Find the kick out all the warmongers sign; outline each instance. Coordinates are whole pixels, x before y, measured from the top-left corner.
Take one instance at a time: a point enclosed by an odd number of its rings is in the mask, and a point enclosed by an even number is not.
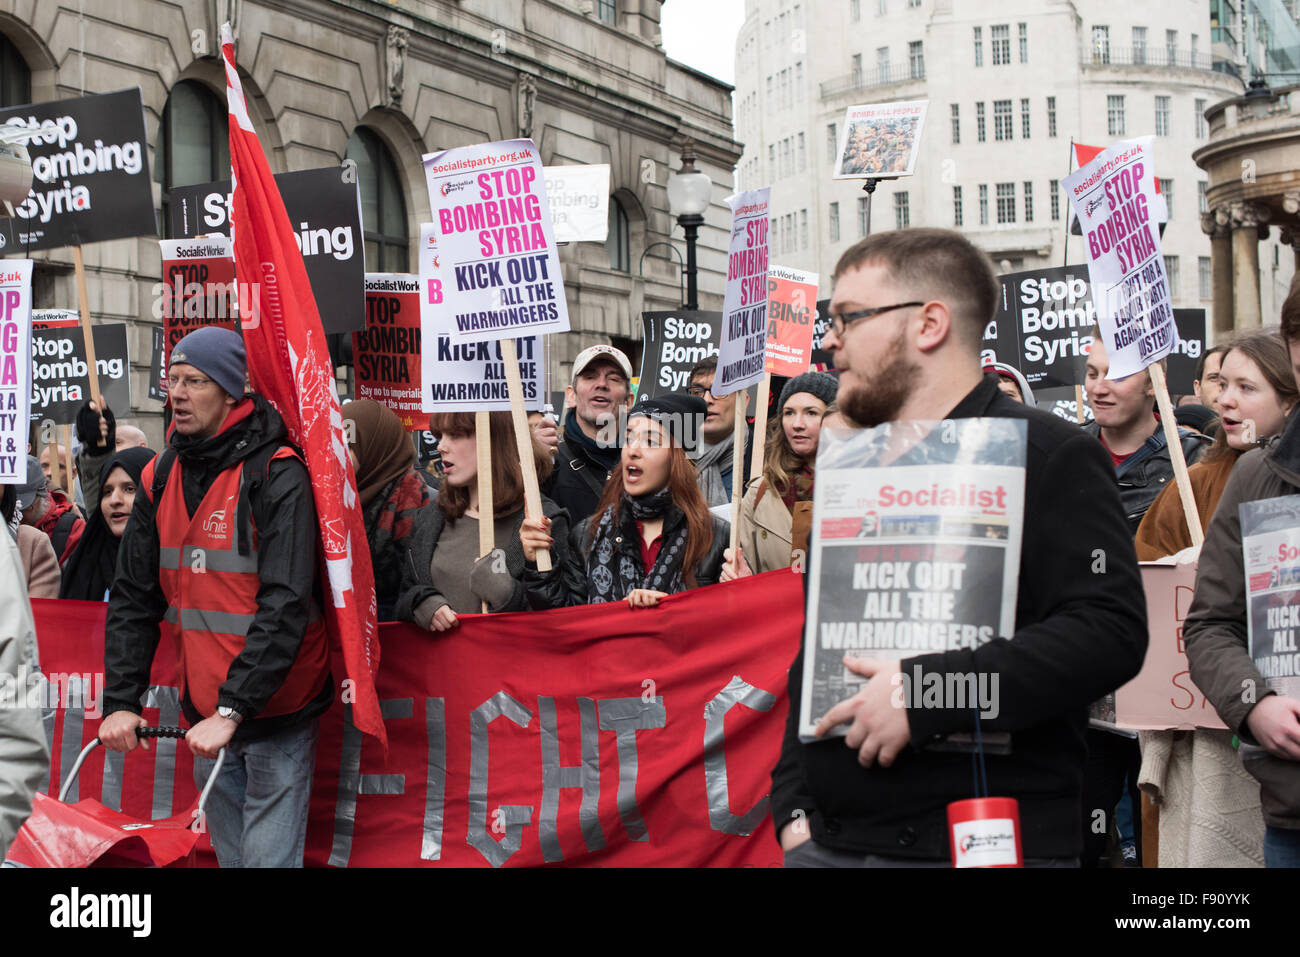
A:
[[[433,216],[432,224],[440,253],[442,278],[439,301],[428,303],[446,309],[452,336],[467,342],[566,332],[570,325],[552,219],[540,157],[533,140],[520,139],[453,149],[423,157]]]
[[[27,458],[26,453],[31,394],[30,379],[32,361],[31,340],[31,277],[33,265],[32,260],[7,260],[0,267],[0,484],[21,484],[27,481]]]
[[[729,395],[761,380],[765,376],[768,300],[770,188],[766,188],[739,193],[727,198],[733,217],[728,254],[728,266],[718,363],[712,391],[715,396]]]

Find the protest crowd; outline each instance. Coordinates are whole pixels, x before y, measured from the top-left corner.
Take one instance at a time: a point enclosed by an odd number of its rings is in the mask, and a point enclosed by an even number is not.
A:
[[[539,863],[606,850],[615,826],[647,845],[670,781],[699,765],[709,817],[677,839],[708,861],[710,842],[740,842],[736,858],[799,867],[914,867],[987,866],[1300,866],[1300,667],[1259,647],[1294,648],[1291,595],[1300,584],[1300,423],[1300,285],[1294,286],[1273,329],[1247,332],[1202,352],[1189,395],[1170,403],[1157,316],[1146,338],[1100,323],[1074,374],[1092,415],[1068,419],[1036,406],[1038,378],[985,336],[1004,296],[991,260],[960,233],[924,227],[872,234],[837,263],[823,325],[790,368],[773,364],[767,304],[728,299],[711,354],[692,362],[680,390],[654,388],[656,370],[608,343],[586,343],[572,364],[558,422],[528,391],[536,339],[568,333],[552,237],[538,221],[512,225],[519,245],[491,252],[554,282],[558,303],[529,285],[529,305],[434,302],[461,280],[375,280],[375,294],[408,293],[447,327],[424,326],[422,402],[336,397],[332,368],[303,330],[321,329],[314,306],[284,321],[294,360],[260,323],[206,323],[169,340],[157,384],[166,391],[167,436],[157,449],[95,389],[76,407],[71,435],[28,442],[24,480],[4,483],[0,672],[39,669],[60,616],[99,615],[93,641],[104,683],[96,735],[119,770],[165,744],[140,733],[166,714],[157,669],[174,667],[187,773],[196,794],[211,780],[203,820],[220,867],[292,867],[347,859],[367,802],[405,794],[361,741],[382,738],[405,760],[398,727],[418,697],[429,758],[420,861],[450,855],[452,815],[468,819],[468,848],[498,866],[522,848]],[[62,718],[58,758],[40,708],[0,707],[0,858],[84,743]],[[1195,577],[1182,631],[1184,660],[1208,718],[1182,726],[1126,718],[1157,639],[1155,575]],[[703,735],[652,757],[648,735],[676,728],[675,689],[627,693],[603,684],[626,652],[711,684]],[[538,804],[488,805],[488,724],[529,726],[532,711],[536,702],[542,757]],[[236,269],[289,222],[274,193],[243,200],[231,252]],[[739,283],[768,276],[767,247],[743,248],[748,211],[766,227],[766,192],[734,196],[733,265]],[[519,669],[474,697],[468,725],[443,705],[480,655],[520,655]],[[411,682],[445,680],[438,693],[376,694],[374,659]],[[495,177],[502,193],[530,193],[536,148],[513,140],[523,171]],[[313,300],[300,257],[281,263],[288,302]],[[232,123],[233,163],[265,168],[255,136]],[[475,378],[484,354],[513,374],[507,401]],[[554,682],[576,676],[591,683],[558,725]],[[560,839],[558,794],[581,790],[580,828]],[[617,794],[602,785],[602,732],[617,737]],[[430,247],[461,257],[458,206]],[[335,817],[321,857],[313,857],[324,790]],[[451,151],[425,160],[430,181],[459,169]],[[438,335],[480,345],[432,362]],[[860,136],[851,145],[863,163],[894,143]],[[722,718],[736,704],[755,722],[748,737]],[[496,752],[492,786],[517,771]],[[774,659],[765,687],[745,669]],[[770,621],[763,593],[779,596],[782,616]],[[466,671],[428,675],[430,660]]]

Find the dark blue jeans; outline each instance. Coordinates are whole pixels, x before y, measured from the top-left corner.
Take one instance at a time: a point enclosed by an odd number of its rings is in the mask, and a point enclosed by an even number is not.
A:
[[[1300,868],[1300,830],[1266,826],[1263,850],[1267,868]]]

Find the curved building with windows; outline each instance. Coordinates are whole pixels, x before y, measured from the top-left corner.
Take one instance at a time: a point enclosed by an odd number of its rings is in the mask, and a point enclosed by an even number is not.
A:
[[[1156,173],[1172,214],[1162,244],[1176,306],[1213,308],[1214,288],[1210,238],[1201,230],[1201,214],[1208,211],[1206,175],[1191,158],[1209,139],[1208,106],[1244,92],[1243,70],[1222,25],[1238,4],[1217,0],[1164,0],[1138,4],[1109,0],[780,0],[746,0],[746,22],[737,43],[736,137],[746,145],[737,175],[740,187],[773,186],[773,262],[820,272],[825,295],[837,257],[866,233],[868,203],[861,182],[830,178],[846,109],[851,105],[926,99],[929,107],[914,176],[881,182],[872,201],[870,228],[881,230],[921,225],[961,229],[1006,271],[1087,261],[1080,237],[1067,235],[1068,201],[1058,184],[1072,169],[1071,141],[1102,147],[1120,138],[1155,135]],[[1258,258],[1263,312],[1275,320],[1295,264],[1271,242]]]
[[[166,237],[168,189],[229,178],[224,75],[217,42],[222,18],[236,27],[238,62],[255,127],[275,173],[356,162],[361,193],[367,271],[408,272],[429,205],[421,156],[435,150],[521,136],[534,138],[547,165],[607,163],[611,166],[610,238],[606,244],[578,243],[560,249],[574,336],[556,337],[548,360],[554,388],[562,388],[577,352],[596,341],[614,342],[636,355],[642,309],[672,309],[681,305],[680,267],[664,244],[680,239],[665,191],[688,143],[715,184],[700,243],[700,286],[704,309],[720,307],[725,284],[725,250],[731,215],[723,200],[731,191],[739,147],[733,140],[730,86],[667,59],[660,43],[660,0],[99,0],[83,5],[9,0],[0,4],[0,105],[12,106],[139,86],[142,91],[161,234]],[[85,246],[90,307],[96,321],[129,322],[134,411],[155,444],[161,440],[160,404],[145,397],[160,256],[155,238],[140,238]],[[76,305],[71,249],[35,253],[34,301],[37,309]]]

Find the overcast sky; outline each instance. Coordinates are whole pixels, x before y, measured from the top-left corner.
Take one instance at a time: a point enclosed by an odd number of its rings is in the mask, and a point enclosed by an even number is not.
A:
[[[744,19],[744,0],[666,0],[662,6],[661,27],[665,51],[669,57],[734,86],[734,62],[736,38]]]

